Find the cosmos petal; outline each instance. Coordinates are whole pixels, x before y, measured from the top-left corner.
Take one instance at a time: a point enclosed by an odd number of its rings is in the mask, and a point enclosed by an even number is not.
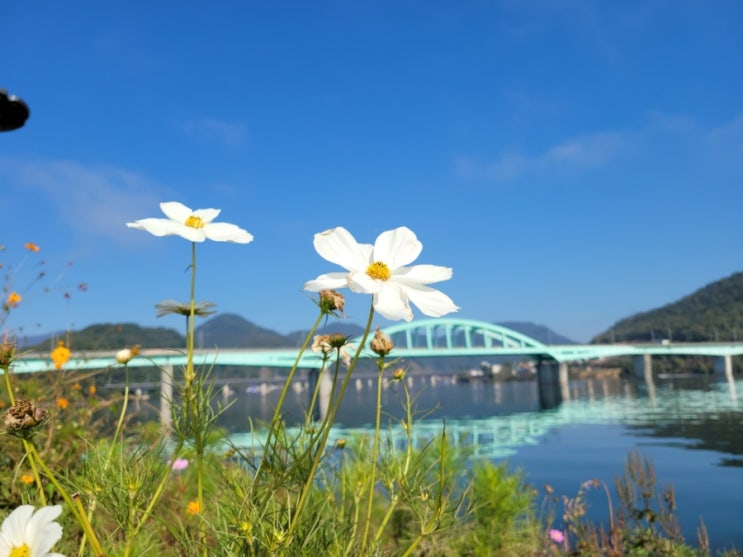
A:
[[[185,224],[186,220],[193,215],[193,211],[188,207],[179,202],[164,202],[160,204],[161,211],[170,219],[181,224]]]
[[[373,261],[382,261],[386,263],[390,270],[394,270],[400,267],[408,264],[415,260],[420,254],[422,250],[422,244],[411,230],[406,227],[399,227],[399,228],[381,233],[377,238],[374,246]]]
[[[220,214],[221,210],[219,209],[207,208],[209,209],[200,209],[193,211],[192,215],[201,219],[203,223],[208,224],[210,223]]]
[[[373,294],[379,292],[382,288],[385,282],[373,278],[364,271],[356,271],[348,274],[348,286],[353,292],[369,294]]]
[[[320,275],[316,279],[306,282],[302,289],[314,292],[318,292],[322,290],[331,289],[343,288],[348,286],[347,281],[348,277],[348,273],[336,272]]]
[[[60,505],[56,505],[51,507],[43,507],[38,510],[29,521],[26,527],[26,532],[29,537],[32,537],[30,545],[31,555],[47,555],[48,551],[62,538],[62,527],[54,521],[61,513],[62,509]]]
[[[135,221],[131,223],[127,223],[128,227],[146,231],[156,236],[164,236],[178,234],[181,227],[183,226],[169,219],[153,218],[148,218]]]
[[[381,315],[389,320],[398,321],[402,319],[409,322],[413,319],[413,314],[408,302],[405,292],[393,283],[386,282],[379,292],[374,295],[373,300],[374,310]]]
[[[5,541],[10,543],[11,546],[20,545],[24,542],[23,535],[25,531],[25,527],[33,513],[34,507],[30,505],[21,505],[14,510],[3,522],[0,534]]]
[[[341,227],[337,227],[317,234],[315,234],[313,243],[316,250],[323,258],[344,268],[350,271],[359,270],[366,270],[370,262],[369,255],[371,252],[371,246],[359,244],[351,234],[345,229]]]
[[[450,279],[453,273],[451,268],[440,266],[423,264],[410,267],[406,267],[398,269],[394,272],[395,278],[402,281],[419,284],[428,284]]]
[[[432,317],[440,317],[449,313],[455,312],[459,309],[450,298],[438,290],[418,284],[400,284],[401,288],[411,302],[418,307],[421,312],[426,315]]]
[[[248,232],[233,224],[225,223],[212,223],[204,226],[203,231],[206,237],[211,240],[246,244],[253,240],[253,236]]]

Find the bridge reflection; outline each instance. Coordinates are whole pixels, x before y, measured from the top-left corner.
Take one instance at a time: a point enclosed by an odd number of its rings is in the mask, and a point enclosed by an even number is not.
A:
[[[440,407],[431,417],[418,421],[414,428],[414,442],[418,447],[446,433],[448,442],[471,451],[473,458],[503,458],[514,454],[519,447],[538,444],[542,438],[555,428],[571,425],[621,424],[640,430],[654,431],[658,424],[666,424],[669,431],[688,423],[702,423],[713,415],[733,416],[739,421],[743,415],[743,410],[736,393],[743,385],[742,381],[716,381],[714,377],[700,377],[689,379],[687,390],[684,380],[661,381],[651,397],[646,386],[633,380],[614,378],[590,378],[573,381],[571,388],[571,398],[558,406],[547,410],[540,410],[537,400],[538,393],[534,381],[493,384],[484,383],[464,385],[439,382],[433,385],[430,378],[416,378],[416,393],[432,392],[430,397],[422,396],[422,406],[433,400],[461,401]],[[395,394],[386,389],[384,407],[392,417],[386,430],[392,443],[399,447],[405,447],[407,435],[392,407]],[[365,404],[363,395],[350,393],[348,403],[339,415],[342,423],[364,416],[373,417],[372,403]],[[334,427],[331,443],[338,439],[372,434],[370,423]],[[235,444],[258,450],[263,440],[260,430],[249,433],[235,431],[230,438]],[[522,397],[521,412],[514,402],[514,397]],[[270,397],[263,397],[267,408],[272,408]],[[484,413],[467,416],[466,410]],[[232,418],[246,424],[235,413]],[[665,429],[657,429],[662,436]],[[368,388],[362,384],[359,389]]]

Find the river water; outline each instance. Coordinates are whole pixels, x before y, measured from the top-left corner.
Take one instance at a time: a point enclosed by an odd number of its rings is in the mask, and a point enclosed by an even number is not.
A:
[[[656,378],[650,386],[641,380],[618,378],[589,378],[570,381],[569,398],[552,408],[540,408],[538,387],[535,381],[455,383],[450,377],[418,376],[406,378],[418,410],[426,414],[414,429],[421,436],[440,434],[443,424],[451,441],[471,446],[475,458],[506,460],[513,469],[522,468],[529,483],[540,490],[548,483],[558,495],[575,496],[582,482],[596,478],[612,488],[616,477],[622,474],[628,453],[635,450],[654,464],[659,485],[674,485],[678,514],[686,540],[695,544],[700,517],[704,518],[713,550],[734,547],[743,549],[743,419],[743,382],[716,376]],[[250,421],[270,421],[280,388],[232,385],[233,392],[224,392],[226,399],[234,401],[221,420],[236,443],[250,443]],[[338,414],[336,435],[342,437],[369,430],[374,419],[376,388],[373,378],[352,379]],[[391,383],[384,389],[383,402],[385,421],[393,435],[401,430],[395,424],[403,415],[400,384]],[[309,402],[309,389],[299,381],[285,403],[287,421],[300,421]],[[597,490],[589,493],[590,517],[600,521],[607,517],[606,495]]]

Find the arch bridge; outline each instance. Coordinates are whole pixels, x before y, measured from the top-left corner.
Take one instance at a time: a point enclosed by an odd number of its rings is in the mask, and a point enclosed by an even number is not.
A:
[[[392,340],[395,346],[392,357],[399,358],[491,356],[521,356],[533,358],[542,363],[564,364],[571,362],[618,356],[636,356],[647,362],[652,355],[697,355],[722,357],[728,360],[731,356],[743,354],[743,344],[704,343],[577,345],[546,345],[528,336],[496,324],[457,318],[422,319],[390,326],[382,329]],[[273,367],[286,367],[319,368],[322,364],[320,357],[308,350],[298,359],[298,348],[272,349],[237,349],[195,350],[194,365],[219,365]],[[129,367],[174,366],[186,366],[187,358],[184,350],[168,349],[146,349],[129,363]],[[71,360],[64,366],[68,369],[102,369],[117,366],[114,351],[73,353]],[[17,357],[13,364],[13,373],[40,372],[54,370],[48,354],[27,354]],[[356,346],[361,341],[360,337],[349,342]],[[363,354],[373,355],[367,346]]]

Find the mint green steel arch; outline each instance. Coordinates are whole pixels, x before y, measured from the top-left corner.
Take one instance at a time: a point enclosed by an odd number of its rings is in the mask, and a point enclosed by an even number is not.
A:
[[[530,352],[549,353],[548,347],[532,338],[520,333],[499,325],[472,320],[453,318],[438,318],[409,322],[384,328],[383,332],[390,337],[397,349],[413,350],[418,349],[436,350],[441,349],[471,349],[476,346],[488,349],[499,347],[510,349],[526,349]],[[351,342],[358,343],[362,339],[358,338]]]

